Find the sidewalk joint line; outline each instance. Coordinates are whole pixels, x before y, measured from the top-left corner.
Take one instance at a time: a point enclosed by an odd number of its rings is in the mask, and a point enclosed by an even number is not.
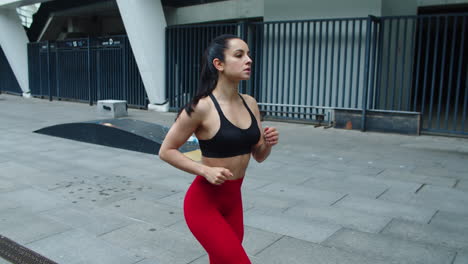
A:
[[[378,199],[387,192],[390,188],[388,188],[385,190],[380,194],[375,198]]]
[[[458,254],[458,251],[456,251],[453,258],[451,262],[451,264],[454,264]]]
[[[415,192],[416,195],[425,185],[426,187],[426,183],[423,183]]]
[[[435,213],[434,213],[430,219],[427,224],[430,224],[433,219],[439,212],[438,208]]]
[[[345,195],[336,201],[331,204],[330,206],[333,206],[348,196],[350,194],[345,194]]]
[[[277,242],[283,238],[287,236],[285,235],[283,235],[277,239],[255,254],[254,255],[254,256],[258,256],[261,252],[265,251],[266,249],[270,247]]]
[[[396,219],[392,218],[378,233],[379,234],[380,234]]]

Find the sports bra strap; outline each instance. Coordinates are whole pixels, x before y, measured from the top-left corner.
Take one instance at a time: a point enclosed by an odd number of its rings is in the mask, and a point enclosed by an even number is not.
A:
[[[213,102],[218,112],[218,113],[222,114],[222,111],[220,106],[218,102],[215,97],[214,97],[212,93],[209,94],[209,95]]]
[[[209,95],[213,102],[218,112],[222,117],[227,118],[224,115],[223,111],[222,111],[220,106],[218,102],[212,93],[209,94]],[[254,117],[253,113],[248,106],[246,102],[240,93],[238,93],[239,96],[243,102],[244,105],[247,109],[250,115]]]

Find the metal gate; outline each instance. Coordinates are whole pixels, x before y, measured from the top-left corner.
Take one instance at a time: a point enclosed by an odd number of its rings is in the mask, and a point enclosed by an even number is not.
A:
[[[105,38],[77,39],[64,41],[32,43],[28,43],[29,71],[30,88],[33,96],[47,97],[51,100],[56,99],[65,99],[93,103],[103,99],[126,100],[130,106],[146,108],[147,104],[147,97],[127,36],[114,36]]]
[[[254,62],[251,81],[241,84],[241,92],[248,93],[256,98],[262,111],[271,117],[290,120],[326,121],[331,119],[331,110],[335,108],[348,108],[362,110],[364,118],[366,110],[384,110],[392,112],[420,112],[422,117],[422,132],[431,132],[468,135],[468,128],[465,124],[467,111],[467,43],[465,39],[468,14],[449,15],[376,17],[267,22],[168,27],[166,32],[167,46],[167,69],[166,88],[171,111],[179,109],[195,94],[198,75],[200,70],[200,58],[208,42],[217,35],[225,33],[235,34],[248,42]]]

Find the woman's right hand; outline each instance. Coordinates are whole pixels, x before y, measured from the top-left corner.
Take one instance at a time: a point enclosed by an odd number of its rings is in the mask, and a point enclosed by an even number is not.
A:
[[[216,185],[220,185],[230,178],[234,178],[232,172],[228,169],[220,167],[209,167],[205,176],[206,179],[212,184]]]

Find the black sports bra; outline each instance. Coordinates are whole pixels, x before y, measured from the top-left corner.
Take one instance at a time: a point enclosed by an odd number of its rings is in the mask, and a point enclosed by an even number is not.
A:
[[[215,136],[207,140],[199,140],[199,145],[203,156],[215,158],[223,158],[236,156],[244,154],[251,153],[252,147],[260,140],[260,131],[255,117],[249,108],[242,96],[239,94],[241,98],[251,117],[251,124],[249,128],[245,129],[241,129],[230,122],[224,115],[215,97],[211,93],[210,96],[218,112],[220,119],[220,127]]]

